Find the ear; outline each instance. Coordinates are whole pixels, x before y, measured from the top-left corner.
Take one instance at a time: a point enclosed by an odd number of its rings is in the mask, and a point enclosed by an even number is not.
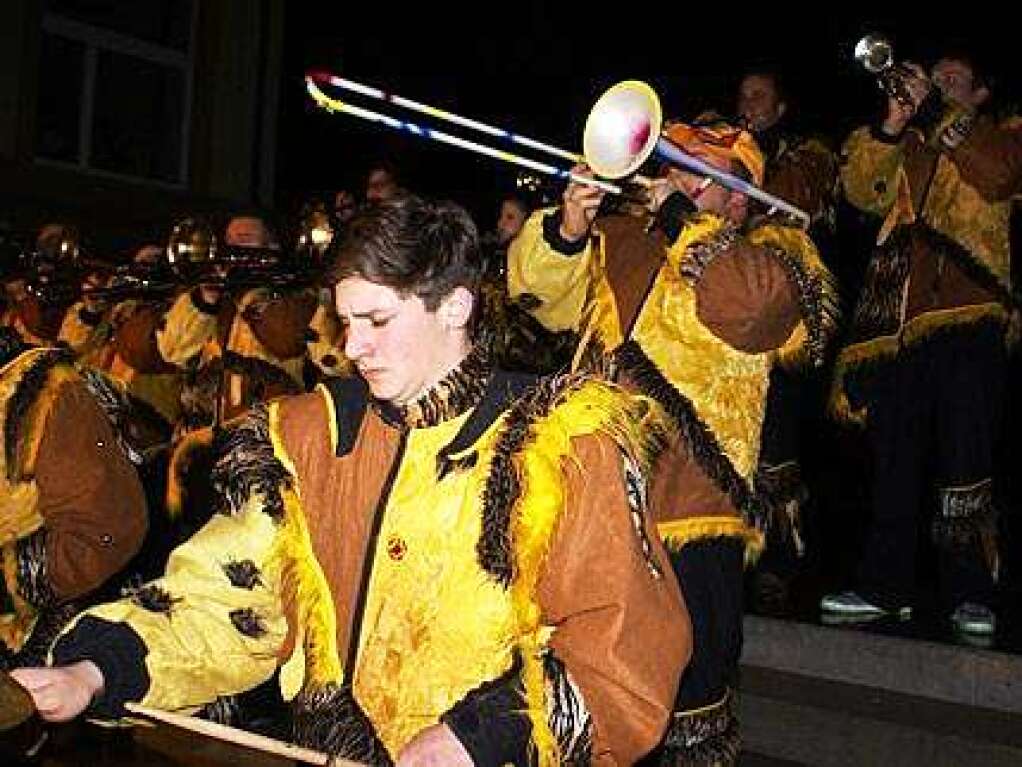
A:
[[[778,115],[778,120],[785,115],[787,108],[786,102],[782,101],[778,103],[777,111]]]
[[[981,105],[990,97],[990,90],[985,86],[981,86],[974,90],[972,96],[972,104],[975,108]]]
[[[475,300],[473,294],[463,286],[457,286],[442,300],[438,309],[441,319],[447,328],[453,330],[462,330],[466,328],[471,318]]]

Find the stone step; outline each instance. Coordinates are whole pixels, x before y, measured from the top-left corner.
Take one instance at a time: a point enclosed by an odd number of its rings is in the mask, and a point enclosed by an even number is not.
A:
[[[747,618],[739,704],[745,753],[742,764],[773,764],[771,760],[806,765],[922,765],[926,767],[1022,765],[1022,662],[1016,657],[969,648],[758,618]]]

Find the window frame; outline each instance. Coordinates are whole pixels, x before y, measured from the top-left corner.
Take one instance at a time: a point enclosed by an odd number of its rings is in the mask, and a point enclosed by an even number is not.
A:
[[[179,190],[188,187],[191,143],[190,125],[193,107],[196,39],[199,0],[194,0],[192,4],[188,44],[185,50],[160,45],[96,26],[52,12],[46,12],[42,19],[42,33],[81,43],[84,47],[82,82],[82,102],[79,114],[78,137],[78,157],[76,163],[43,157],[33,151],[34,163],[43,166],[74,170],[95,177],[128,182],[158,188]],[[179,162],[176,179],[172,181],[112,171],[91,166],[92,143],[98,54],[101,50],[137,58],[156,65],[177,69],[183,73],[183,104],[180,128],[181,133]]]

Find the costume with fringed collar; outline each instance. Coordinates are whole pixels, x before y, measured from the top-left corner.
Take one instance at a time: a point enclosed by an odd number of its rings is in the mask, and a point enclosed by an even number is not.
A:
[[[107,707],[133,697],[163,708],[194,708],[267,679],[279,665],[282,691],[292,701],[295,739],[302,744],[372,764],[387,764],[423,728],[444,721],[478,763],[569,763],[590,758],[632,762],[654,745],[666,721],[687,650],[688,625],[665,555],[648,526],[646,482],[669,428],[654,402],[627,395],[613,385],[585,377],[542,380],[491,369],[479,349],[413,406],[401,410],[373,400],[359,379],[337,379],[304,396],[282,399],[225,428],[215,441],[215,480],[224,511],[171,557],[166,577],[148,587],[151,598],[128,600],[92,610],[56,645],[58,658],[91,657],[103,668],[108,646],[133,655],[141,671],[107,687]],[[184,652],[195,636],[202,636],[209,652]]]

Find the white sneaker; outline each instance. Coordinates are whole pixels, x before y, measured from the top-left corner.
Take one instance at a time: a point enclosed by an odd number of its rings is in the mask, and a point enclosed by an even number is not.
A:
[[[821,609],[827,612],[865,618],[876,617],[887,614],[892,614],[904,619],[911,615],[911,606],[903,606],[893,610],[887,610],[866,600],[854,591],[846,591],[841,593],[825,595],[820,604]]]
[[[984,605],[976,603],[966,602],[958,606],[951,615],[951,620],[955,628],[959,631],[969,634],[990,635],[994,634],[996,627],[996,618],[991,609]]]

